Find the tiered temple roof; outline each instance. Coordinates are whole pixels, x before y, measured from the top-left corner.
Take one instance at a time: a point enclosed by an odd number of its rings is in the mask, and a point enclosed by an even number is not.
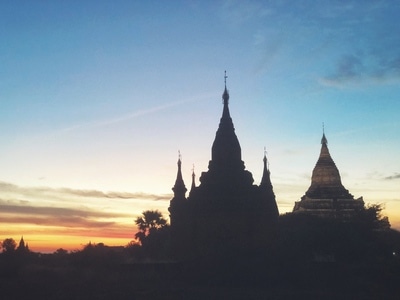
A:
[[[201,174],[199,186],[195,186],[193,176],[190,193],[187,198],[182,197],[182,192],[186,190],[181,179],[181,167],[179,159],[177,179],[173,189],[174,195],[169,207],[171,223],[171,230],[172,240],[176,247],[176,253],[191,251],[203,254],[222,248],[244,246],[243,241],[246,240],[246,247],[256,247],[267,239],[269,229],[277,219],[279,214],[270,178],[270,173],[268,169],[266,155],[264,159],[264,171],[260,186],[255,185],[252,174],[245,169],[245,165],[241,157],[241,149],[229,111],[229,93],[226,86],[226,75],[225,77],[225,88],[222,96],[223,102],[223,110],[218,129],[212,147],[208,171]]]
[[[312,173],[311,184],[305,195],[302,196],[300,201],[296,202],[294,207],[293,212],[297,213],[301,212],[324,217],[345,218],[351,217],[352,213],[361,209],[365,206],[362,197],[356,200],[342,184],[339,171],[330,154],[327,144],[328,143],[324,132],[321,141],[322,146],[321,147],[320,155]]]

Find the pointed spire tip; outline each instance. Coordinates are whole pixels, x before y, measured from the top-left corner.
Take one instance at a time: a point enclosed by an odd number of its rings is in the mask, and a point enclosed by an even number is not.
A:
[[[222,97],[223,99],[223,103],[224,105],[228,105],[229,97],[229,95],[226,84],[226,80],[228,77],[226,74],[226,69],[225,71],[224,79],[225,87],[224,92]]]

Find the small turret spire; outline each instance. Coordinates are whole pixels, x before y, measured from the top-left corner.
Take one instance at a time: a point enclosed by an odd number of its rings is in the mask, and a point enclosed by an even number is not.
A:
[[[263,173],[261,181],[260,186],[272,186],[270,178],[270,172],[269,170],[267,156],[266,157],[267,152],[265,146],[264,148],[264,156],[263,161],[264,165],[263,169]]]
[[[22,235],[20,241],[19,246],[23,248],[25,247],[25,244],[23,236]]]
[[[264,164],[264,169],[265,167],[268,171],[269,167],[268,165],[267,156],[266,158],[267,154],[266,147],[264,147],[264,156],[263,160]]]
[[[193,163],[192,172],[192,181],[190,193],[196,188],[195,181],[195,174],[194,169],[194,165]]]
[[[174,193],[175,197],[185,197],[185,194],[187,190],[184,183],[182,176],[181,167],[181,154],[179,150],[178,153],[178,163],[177,161],[178,168],[177,175],[174,187],[172,189]]]

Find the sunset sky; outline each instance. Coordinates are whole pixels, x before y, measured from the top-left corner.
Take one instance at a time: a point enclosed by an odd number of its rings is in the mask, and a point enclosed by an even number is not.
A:
[[[136,231],[133,220],[145,209],[160,209],[166,218],[177,168],[178,150],[182,155],[182,169],[186,186],[190,187],[193,164],[197,182],[202,171],[206,171],[211,155],[211,147],[221,116],[225,69],[230,97],[230,111],[242,149],[242,159],[258,185],[262,175],[264,146],[267,151],[273,185],[280,213],[289,212],[309,187],[311,174],[319,154],[323,122],[331,155],[340,171],[343,185],[357,198],[363,195],[365,203],[382,203],[393,227],[400,230],[400,38],[398,31],[400,2],[388,0],[354,1],[242,1],[6,1],[0,7],[0,240],[11,237],[18,241],[22,235],[33,251],[53,251],[60,247],[71,250],[78,249],[89,242],[111,245],[125,245],[132,240]]]

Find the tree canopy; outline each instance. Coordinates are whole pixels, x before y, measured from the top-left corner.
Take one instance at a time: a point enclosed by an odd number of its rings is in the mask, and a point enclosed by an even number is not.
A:
[[[7,238],[2,241],[4,242],[1,242],[1,247],[3,252],[6,253],[12,252],[16,250],[17,244],[15,240],[11,238]]]
[[[135,234],[135,238],[139,240],[142,243],[148,235],[149,235],[156,232],[161,229],[167,226],[167,220],[163,218],[162,214],[160,211],[156,210],[147,210],[142,213],[142,216],[140,216],[135,219],[135,223],[138,227],[139,231]]]

